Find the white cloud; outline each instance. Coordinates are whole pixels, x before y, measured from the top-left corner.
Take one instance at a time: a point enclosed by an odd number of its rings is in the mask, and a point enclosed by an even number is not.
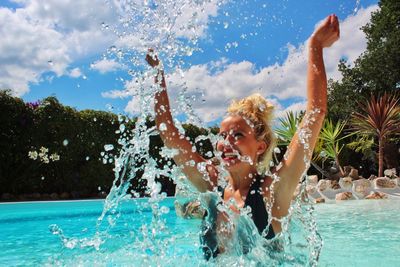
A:
[[[76,61],[104,52],[110,46],[117,45],[146,51],[151,38],[155,40],[160,44],[168,40],[176,40],[176,36],[187,38],[204,34],[207,26],[209,16],[217,15],[217,0],[203,0],[196,1],[184,0],[174,1],[167,6],[160,5],[156,8],[145,6],[144,1],[126,1],[84,0],[80,1],[66,0],[13,0],[20,6],[15,9],[0,7],[0,35],[2,39],[0,43],[0,88],[7,88],[12,89],[15,95],[21,96],[29,91],[29,85],[40,82],[44,73],[53,72],[56,76],[70,75],[69,66]],[[98,69],[102,71],[113,70],[117,65],[106,65],[105,61],[103,66]],[[150,11],[149,16],[143,16],[144,12],[138,12],[134,8]],[[161,30],[155,36],[148,27]],[[148,21],[158,22],[158,25],[146,25]],[[194,11],[198,13],[197,18],[192,17]]]
[[[78,78],[82,76],[82,73],[80,69],[79,68],[75,68],[70,71],[69,76],[74,78]]]
[[[294,98],[299,100],[285,108],[278,104],[276,108],[276,115],[280,116],[289,110],[298,111],[305,108],[307,57],[307,46],[306,42],[296,48],[288,43],[288,56],[281,66],[277,64],[265,67],[258,71],[252,62],[246,61],[231,63],[224,59],[204,65],[195,65],[184,71],[179,70],[167,76],[169,91],[172,102],[177,98],[177,92],[182,91],[182,83],[187,87],[187,93],[196,95],[198,100],[192,103],[195,110],[205,121],[212,121],[224,115],[226,108],[231,100],[245,97],[252,93],[258,92],[268,98],[272,97],[280,101]],[[371,12],[377,9],[376,5],[365,9],[361,9],[354,15],[350,16],[341,22],[341,39],[330,48],[324,50],[325,64],[328,78],[341,79],[337,66],[340,58],[344,57],[348,58],[349,62],[353,62],[366,48],[366,39],[360,27],[369,21]],[[137,100],[133,99],[125,109],[129,112],[137,112]],[[132,85],[127,84],[125,94],[132,90]]]
[[[54,30],[44,27],[43,25],[31,23],[22,17],[19,12],[13,12],[4,8],[0,8],[0,35],[2,39],[0,43],[0,88],[12,88],[15,94],[20,95],[28,91],[28,83],[38,83],[43,72],[52,71],[58,75],[62,75],[71,60],[67,53],[68,49],[62,41],[62,35]]]
[[[119,90],[110,90],[112,91],[103,92],[101,93],[102,97],[107,98],[115,99],[116,98],[125,98],[131,96],[131,95],[128,90],[123,91]]]
[[[306,108],[306,101],[302,101],[300,102],[296,102],[292,104],[285,108],[283,108],[280,106],[279,105],[275,112],[275,118],[284,117],[287,112],[291,111],[297,113],[301,112],[299,111],[304,111]]]
[[[123,69],[124,67],[124,66],[114,60],[104,59],[100,60],[99,60],[91,64],[90,68],[98,71],[103,74],[108,72],[112,72],[115,71],[119,69]]]
[[[13,90],[14,94],[20,96],[29,91],[29,85],[41,82],[43,73],[52,72],[57,76],[66,75],[79,75],[76,69],[71,74],[68,69],[69,65],[76,60],[86,56],[92,55],[104,49],[104,44],[110,42],[111,38],[106,33],[102,32],[99,21],[113,19],[113,14],[105,8],[96,11],[92,6],[101,6],[102,0],[88,1],[71,1],[65,0],[61,1],[51,0],[44,3],[38,0],[26,1],[21,0],[17,1],[21,7],[12,10],[0,6],[0,35],[2,39],[0,43],[0,88],[9,88]]]

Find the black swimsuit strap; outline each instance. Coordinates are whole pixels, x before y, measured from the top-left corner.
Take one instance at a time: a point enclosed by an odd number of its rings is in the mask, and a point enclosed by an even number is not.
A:
[[[251,207],[251,212],[252,218],[260,234],[264,231],[268,224],[268,217],[269,215],[266,209],[264,198],[262,194],[261,182],[262,178],[259,174],[254,179],[254,181],[250,187],[245,200],[244,207]],[[272,239],[275,235],[271,224],[269,226],[268,232],[266,236],[267,239]],[[218,186],[218,191],[222,193],[222,200],[224,197],[225,188]]]
[[[251,185],[245,201],[245,206],[251,207],[252,218],[260,234],[265,230],[268,225],[268,219],[269,215],[264,202],[264,197],[262,193],[261,182],[262,176],[257,176],[253,184]],[[272,239],[275,235],[271,224],[269,226],[268,232],[266,236],[267,239]]]

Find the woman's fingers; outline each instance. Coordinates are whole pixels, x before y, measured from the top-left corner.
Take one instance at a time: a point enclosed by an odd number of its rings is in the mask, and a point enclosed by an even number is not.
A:
[[[153,49],[149,47],[148,52],[145,58],[145,59],[148,63],[150,65],[153,67],[157,66],[159,63],[159,61],[157,55],[155,54]]]
[[[335,19],[334,26],[335,24],[335,29],[337,33],[338,38],[340,36],[340,32],[339,21],[337,17]]]
[[[331,25],[333,32],[334,34],[335,32],[335,38],[337,38],[338,39],[340,35],[339,22],[338,17],[336,15],[332,15],[330,16],[331,18]]]
[[[324,26],[328,26],[331,22],[331,16],[332,15],[328,16],[322,24]]]
[[[322,47],[329,47],[335,42],[339,39],[340,32],[339,28],[339,24],[338,17],[333,14],[326,17],[326,18],[316,30],[313,34],[313,38],[315,42],[318,42],[321,46]]]
[[[333,14],[329,16],[330,20],[330,23],[333,25],[335,21],[335,14],[334,16]]]

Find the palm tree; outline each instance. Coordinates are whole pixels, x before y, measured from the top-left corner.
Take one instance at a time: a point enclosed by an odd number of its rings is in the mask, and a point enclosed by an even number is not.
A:
[[[299,113],[295,113],[292,111],[288,111],[285,117],[278,118],[279,122],[279,128],[275,129],[275,133],[277,134],[278,140],[278,145],[285,146],[289,145],[291,141],[297,130],[298,126],[299,125],[304,114],[304,112]]]
[[[352,116],[351,125],[352,123],[352,128],[360,138],[373,138],[378,141],[378,175],[383,177],[383,163],[384,153],[383,148],[391,136],[400,135],[400,114],[399,97],[396,95],[390,95],[386,93],[381,97],[377,98],[373,95],[369,101],[365,103],[360,103],[361,112],[355,112]]]
[[[339,144],[342,140],[348,137],[353,134],[349,134],[342,137],[342,133],[346,125],[346,121],[338,121],[335,125],[330,119],[326,119],[323,127],[320,132],[319,139],[321,142],[320,146],[316,146],[316,152],[321,152],[317,154],[319,155],[323,152],[325,155],[327,157],[334,160],[336,165],[339,169],[341,176],[344,176],[344,171],[341,165],[339,160],[339,156],[345,144]]]
[[[304,116],[304,112],[302,111],[299,113],[291,111],[288,111],[285,117],[279,118],[279,127],[275,131],[278,138],[278,146],[288,146],[296,132],[299,125],[301,121]],[[320,167],[314,162],[320,158],[314,154],[314,156],[310,163],[314,168],[320,172],[323,176],[328,177],[328,174]],[[278,161],[274,152],[274,156],[276,163]],[[321,146],[318,143],[317,146]]]

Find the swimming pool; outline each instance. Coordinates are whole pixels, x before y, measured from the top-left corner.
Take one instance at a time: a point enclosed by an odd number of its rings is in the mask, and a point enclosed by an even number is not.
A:
[[[94,264],[100,266],[139,266],[158,265],[169,266],[179,264],[183,266],[206,265],[198,248],[198,220],[185,220],[177,217],[173,211],[173,198],[168,198],[161,203],[165,226],[158,224],[155,231],[149,223],[153,215],[149,204],[144,200],[128,201],[123,203],[114,215],[104,217],[107,222],[96,227],[97,220],[103,209],[103,200],[89,201],[43,202],[8,203],[0,205],[0,266],[77,265],[90,266]],[[324,243],[319,264],[321,266],[400,266],[400,202],[393,200],[364,200],[362,201],[350,201],[333,204],[320,204],[315,206],[318,228]],[[100,240],[106,240],[97,251],[95,247],[100,244]]]

